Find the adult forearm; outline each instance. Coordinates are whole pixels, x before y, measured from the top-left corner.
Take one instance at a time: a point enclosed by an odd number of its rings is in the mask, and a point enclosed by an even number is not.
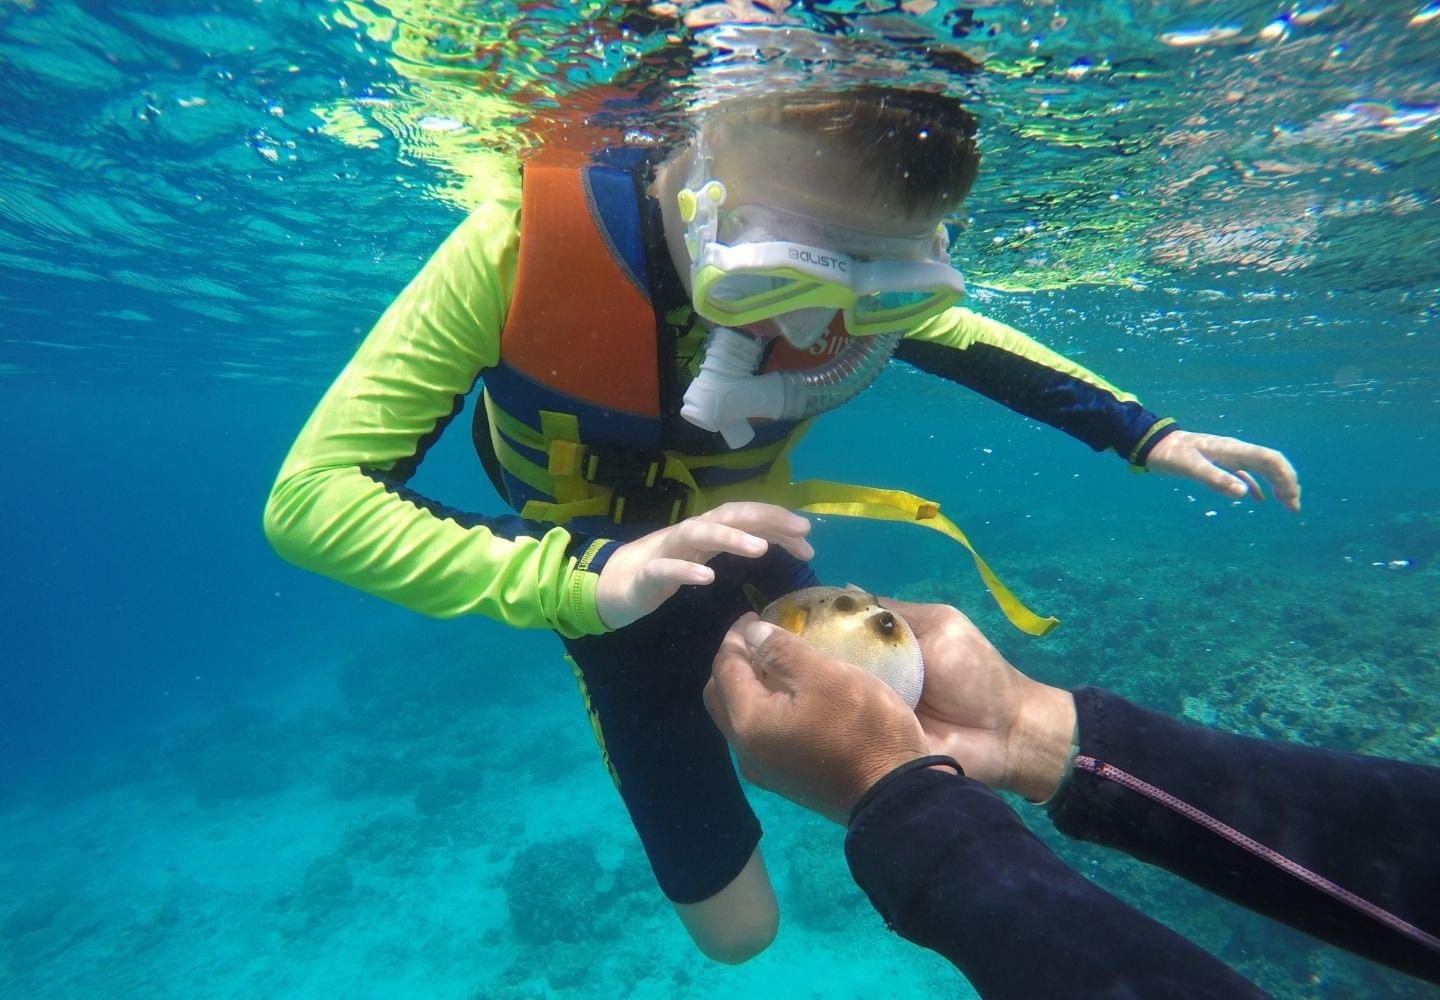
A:
[[[1440,934],[1440,864],[1436,864],[1440,818],[1440,770],[1389,760],[1227,734],[1142,709],[1110,693],[1091,688],[1076,691],[1080,754],[1118,768],[1216,819],[1263,846],[1429,934]],[[1339,946],[1429,980],[1440,982],[1440,953],[1313,886],[1170,807],[1084,768],[1077,768],[1050,808],[1055,826],[1067,835],[1104,844],[1167,868],[1212,891]]]
[[[1054,996],[1082,997],[1226,997],[1263,996],[1260,991],[1204,951],[1097,888],[1068,867],[1034,837],[996,794],[975,780],[924,769],[883,778],[851,819],[845,847],[853,875],[891,928],[913,942],[942,954],[987,998]]]

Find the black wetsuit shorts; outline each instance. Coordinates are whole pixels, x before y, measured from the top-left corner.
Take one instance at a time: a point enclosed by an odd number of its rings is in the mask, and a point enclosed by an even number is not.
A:
[[[760,841],[760,826],[742,791],[727,745],[703,706],[702,694],[721,640],[736,619],[754,607],[743,586],[748,583],[769,599],[818,582],[810,567],[775,545],[766,555],[756,560],[722,555],[710,561],[717,578],[708,586],[684,587],[655,612],[614,633],[563,640],[577,672],[606,762],[634,823],[662,891],[676,903],[695,903],[713,896],[737,876]]]

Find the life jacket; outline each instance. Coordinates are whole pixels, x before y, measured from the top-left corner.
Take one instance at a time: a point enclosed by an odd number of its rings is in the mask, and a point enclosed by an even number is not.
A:
[[[1028,633],[1042,635],[1059,622],[1030,613],[995,577],[958,528],[940,514],[938,504],[904,492],[815,480],[792,483],[787,455],[810,422],[776,421],[756,426],[752,445],[729,451],[718,436],[680,423],[677,413],[690,359],[705,331],[677,332],[654,300],[665,246],[649,247],[638,171],[599,163],[548,162],[542,157],[526,163],[523,176],[519,253],[514,292],[501,338],[499,364],[486,372],[473,432],[476,448],[501,494],[526,519],[569,524],[614,537],[634,536],[736,499],[768,501],[806,512],[914,522],[944,533],[967,548],[988,588],[1012,622]],[[825,363],[829,351],[800,352],[781,342],[767,356],[766,370],[797,369]],[[838,323],[823,342],[840,348],[844,330]]]

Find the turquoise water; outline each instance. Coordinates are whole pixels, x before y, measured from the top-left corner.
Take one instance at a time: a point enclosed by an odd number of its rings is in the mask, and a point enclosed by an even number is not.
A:
[[[699,84],[746,77],[744,35],[685,31],[715,13],[579,4],[241,2],[130,4],[0,0],[0,408],[8,459],[0,689],[0,997],[373,996],[915,996],[963,991],[951,968],[888,934],[845,874],[838,829],[755,790],[784,917],[776,945],[747,967],[724,969],[700,960],[653,887],[554,639],[478,621],[434,623],[284,565],[258,530],[264,495],[293,434],[375,317],[484,189],[487,163],[523,150],[525,131],[608,85],[648,94],[615,128],[658,135]],[[1100,683],[1159,709],[1245,732],[1440,764],[1440,325],[1439,18],[1433,4],[1108,4],[1079,11],[1040,3],[945,7],[819,4],[780,15],[864,42],[863,68],[948,80],[980,116],[984,167],[956,253],[979,309],[1028,331],[1195,428],[1285,449],[1306,487],[1303,514],[1225,500],[1173,480],[1141,475],[958,388],[896,365],[858,401],[818,423],[796,459],[799,472],[905,487],[940,499],[1017,591],[1065,625],[1043,641],[1012,634],[948,544],[896,526],[816,524],[821,576],[965,608],[1025,671],[1053,684]],[[1049,837],[1074,864],[1283,996],[1425,995],[1420,986],[1250,916],[1146,868]],[[430,455],[413,485],[457,508],[499,512],[460,420]]]

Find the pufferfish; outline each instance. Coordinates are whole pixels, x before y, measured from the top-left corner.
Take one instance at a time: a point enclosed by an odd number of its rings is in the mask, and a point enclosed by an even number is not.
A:
[[[818,650],[837,659],[860,666],[878,677],[898,693],[912,709],[919,703],[923,686],[924,672],[922,653],[914,633],[902,617],[881,606],[874,596],[852,585],[843,588],[818,586],[800,589],[770,602],[760,612],[761,619],[799,635]],[[753,591],[750,595],[758,606],[764,603]]]

